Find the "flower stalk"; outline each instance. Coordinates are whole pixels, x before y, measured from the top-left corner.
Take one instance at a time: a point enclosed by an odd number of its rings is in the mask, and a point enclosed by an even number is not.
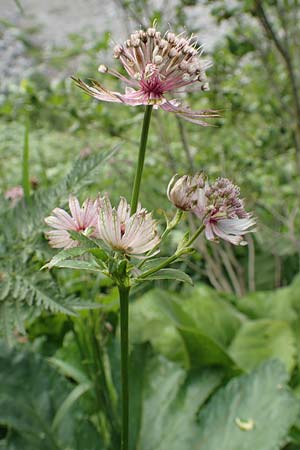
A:
[[[120,312],[121,343],[121,373],[122,395],[122,419],[121,442],[121,450],[128,450],[129,446],[129,381],[128,370],[129,366],[128,345],[128,320],[129,298],[129,294],[130,288],[123,286],[119,286]]]
[[[190,247],[191,245],[199,236],[205,229],[205,225],[202,224],[196,231],[189,240],[185,243],[183,247],[179,248],[175,253],[159,265],[141,274],[138,278],[140,280],[146,279],[150,276],[158,271],[167,267],[178,259],[184,254],[188,253],[190,251]]]
[[[152,110],[154,105],[146,105],[145,110],[141,135],[138,160],[136,171],[133,188],[131,202],[131,211],[133,215],[136,212],[139,198],[140,187],[143,170],[146,150],[147,142]]]

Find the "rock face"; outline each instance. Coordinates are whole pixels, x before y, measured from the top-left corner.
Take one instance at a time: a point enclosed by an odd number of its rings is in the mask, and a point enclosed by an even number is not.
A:
[[[136,28],[137,19],[147,24],[145,17],[130,19],[120,6],[120,0],[53,0],[49,1],[43,0],[1,0],[1,18],[10,26],[0,25],[0,71],[2,80],[1,87],[2,93],[9,81],[18,81],[28,74],[32,70],[45,70],[35,66],[33,61],[26,54],[26,45],[22,40],[22,32],[35,28],[35,33],[28,36],[45,51],[54,46],[61,47],[68,47],[68,36],[73,33],[89,36],[93,33],[102,33],[106,31],[112,31],[112,38],[116,40],[125,38],[128,32]],[[223,33],[221,29],[216,30],[209,12],[208,8],[202,5],[185,9],[188,23],[194,29],[199,29],[198,35],[200,40],[208,48],[212,47],[217,38]],[[152,11],[162,8],[165,10],[165,15],[168,19],[168,23],[172,23],[172,15],[174,15],[177,0],[149,0]],[[151,11],[144,15],[151,16]]]

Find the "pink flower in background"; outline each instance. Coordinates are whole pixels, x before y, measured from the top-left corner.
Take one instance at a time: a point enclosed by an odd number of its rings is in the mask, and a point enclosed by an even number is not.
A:
[[[169,199],[176,207],[185,211],[188,211],[194,208],[197,203],[198,197],[198,189],[204,187],[205,183],[205,176],[201,173],[200,173],[193,176],[185,175],[179,178],[177,174],[172,178],[168,186],[167,191],[167,195]]]
[[[22,186],[18,185],[7,190],[4,194],[5,199],[10,201],[11,202],[11,206],[14,207],[18,202],[18,201],[24,197],[24,191]]]
[[[113,208],[107,195],[102,200],[98,224],[98,235],[105,243],[113,249],[121,251],[127,254],[138,255],[145,253],[152,249],[159,243],[160,239],[157,232],[156,222],[152,219],[152,215],[139,206],[136,213],[131,215],[130,207],[125,198],[121,198],[117,209]]]
[[[162,37],[160,32],[154,27],[134,32],[123,45],[117,45],[114,50],[114,57],[120,60],[128,76],[123,75],[117,71],[109,68],[104,65],[99,65],[99,73],[108,73],[118,78],[126,84],[125,92],[121,93],[109,90],[93,79],[90,86],[78,78],[72,77],[77,85],[94,98],[103,101],[121,103],[133,106],[140,105],[153,105],[166,111],[174,113],[191,122],[204,126],[208,124],[200,119],[219,116],[215,110],[203,110],[193,111],[187,107],[181,105],[180,101],[173,97],[173,94],[189,86],[195,86],[204,91],[210,89],[206,77],[206,69],[212,64],[201,58],[202,51],[193,37],[187,38],[184,33],[176,36],[173,32],[168,32]]]
[[[202,220],[205,227],[205,235],[207,239],[212,241],[220,238],[229,242],[235,245],[245,245],[247,244],[243,237],[246,233],[254,231],[255,221],[251,215],[245,211],[243,202],[240,198],[240,189],[232,183],[229,179],[223,178],[218,178],[215,183],[210,186],[206,185],[204,189],[198,189],[198,200],[193,212]]]
[[[70,237],[69,231],[71,230],[83,233],[93,237],[98,237],[97,230],[97,224],[100,206],[100,202],[99,199],[95,200],[87,199],[81,207],[77,198],[73,196],[69,196],[69,206],[71,215],[61,208],[56,208],[52,211],[52,215],[46,218],[45,219],[46,224],[55,229],[47,232],[46,231],[46,236],[51,246],[55,248],[63,248],[65,249],[78,246],[78,242]]]

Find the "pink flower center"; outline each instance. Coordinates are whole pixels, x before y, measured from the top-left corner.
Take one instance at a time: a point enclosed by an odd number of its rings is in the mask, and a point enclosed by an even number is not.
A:
[[[151,76],[151,78],[141,80],[140,84],[143,92],[148,95],[152,98],[160,98],[164,92],[163,88],[163,84],[159,78],[159,76],[155,74],[155,75]]]
[[[125,225],[123,222],[120,227],[121,237],[123,237],[125,233],[126,229]]]
[[[78,226],[76,227],[76,231],[79,232],[85,231],[87,227],[83,225],[82,226]]]
[[[151,98],[161,98],[161,97],[164,92],[163,82],[161,80],[157,69],[155,65],[149,64],[147,64],[143,74],[143,76],[140,82],[140,85],[143,92]]]

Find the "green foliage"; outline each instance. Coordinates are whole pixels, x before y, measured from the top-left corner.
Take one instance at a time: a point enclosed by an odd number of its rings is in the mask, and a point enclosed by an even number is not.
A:
[[[262,365],[251,374],[234,379],[224,388],[217,393],[206,407],[201,410],[199,420],[199,436],[195,439],[194,448],[204,448],[208,450],[214,450],[218,448],[225,450],[271,450],[280,449],[287,433],[299,411],[299,403],[287,387],[288,376],[282,365],[275,360]]]
[[[170,448],[177,450],[185,449],[190,450],[193,448],[193,439],[196,433],[197,427],[195,419],[199,408],[219,385],[222,379],[222,372],[218,371],[208,370],[203,371],[200,375],[191,374],[187,375],[184,370],[177,365],[166,361],[161,358],[154,358],[147,366],[144,376],[144,383],[142,417],[142,421],[139,440],[137,448],[144,450],[164,450]]]
[[[296,339],[291,328],[288,323],[277,320],[263,319],[261,320],[247,322],[241,327],[231,345],[230,350],[230,354],[239,366],[245,370],[251,370],[261,362],[273,356],[282,360],[290,373],[294,367],[295,362],[296,344]]]
[[[96,172],[100,165],[116,151],[112,151],[93,155],[76,161],[72,170],[58,185],[38,191],[30,197],[30,201],[9,209],[2,208],[0,222],[2,234],[0,241],[0,274],[1,278],[0,291],[0,308],[1,312],[0,319],[1,324],[0,332],[5,334],[7,341],[11,340],[12,331],[16,328],[20,332],[24,332],[24,319],[37,314],[44,309],[54,312],[62,312],[68,314],[74,314],[71,304],[74,299],[72,296],[64,295],[58,283],[50,274],[38,272],[42,265],[42,255],[47,255],[50,251],[43,245],[42,236],[43,220],[51,211],[55,207],[65,203],[70,192],[78,193],[79,189],[90,183],[92,174]],[[81,264],[92,264],[78,260],[77,265]]]
[[[13,450],[23,449],[39,450],[43,448],[51,450],[62,450],[67,448],[78,449],[84,448],[88,450],[103,449],[101,441],[95,427],[89,418],[85,416],[84,410],[78,407],[79,394],[84,395],[83,385],[74,388],[71,383],[54,371],[42,358],[32,352],[9,351],[1,345],[0,370],[1,387],[0,392],[0,423],[8,429],[5,441],[6,448]],[[69,402],[69,408],[66,407],[66,402]],[[72,399],[72,408],[70,404]]]

